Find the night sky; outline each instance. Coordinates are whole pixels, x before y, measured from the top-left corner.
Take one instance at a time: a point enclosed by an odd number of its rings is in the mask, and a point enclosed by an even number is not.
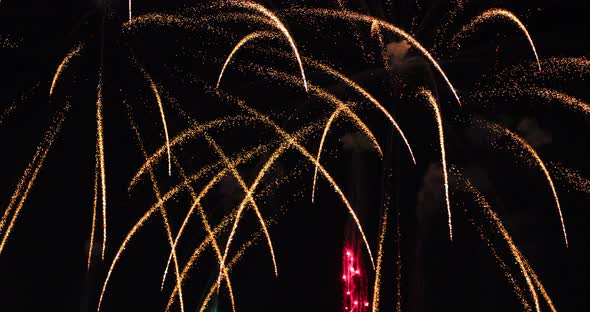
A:
[[[441,77],[414,48],[401,57],[391,50],[400,44],[399,37],[383,31],[383,42],[391,49],[384,55],[368,24],[299,16],[284,10],[295,7],[337,7],[338,1],[256,1],[280,15],[303,55],[335,67],[378,99],[400,121],[418,162],[414,166],[406,148],[385,117],[376,110],[360,108],[366,101],[344,84],[309,65],[304,65],[309,81],[359,109],[359,115],[372,130],[383,151],[383,158],[349,118],[338,119],[327,137],[321,161],[355,208],[376,256],[382,215],[387,205],[390,213],[384,247],[380,311],[393,311],[396,306],[396,257],[401,257],[401,311],[524,311],[523,307],[482,237],[494,244],[515,277],[529,303],[533,302],[517,266],[501,239],[453,173],[450,177],[454,240],[450,243],[437,132],[431,109],[416,95],[420,86],[431,88],[441,105],[449,165],[459,168],[487,199],[543,283],[558,311],[586,311],[589,272],[587,255],[590,183],[581,191],[554,175],[570,243],[566,249],[552,192],[538,166],[521,158],[506,137],[493,140],[475,121],[485,119],[506,128],[526,139],[547,163],[573,169],[590,179],[590,115],[516,92],[518,78],[533,86],[560,90],[586,103],[590,101],[588,64],[580,74],[544,75],[527,70],[536,66],[528,41],[514,25],[500,20],[484,24],[455,50],[443,44],[479,13],[496,6],[512,11],[528,28],[542,63],[552,57],[589,57],[590,45],[586,34],[590,27],[583,1],[540,0],[532,2],[494,1],[490,5],[466,0],[465,10],[451,19],[452,1],[344,0],[350,10],[377,17],[409,31],[437,58],[462,99],[461,108]],[[145,160],[141,146],[151,155],[165,143],[158,107],[144,73],[149,73],[161,93],[171,139],[194,125],[221,118],[248,115],[242,108],[212,91],[226,56],[240,39],[253,31],[273,28],[247,21],[196,22],[201,15],[217,16],[246,11],[228,8],[191,9],[196,1],[133,1],[133,16],[155,13],[181,15],[197,26],[175,27],[164,23],[127,26],[128,1],[50,1],[4,0],[0,1],[0,211],[3,215],[24,172],[55,118],[69,104],[66,117],[0,255],[0,311],[95,311],[106,273],[126,233],[157,200],[147,173],[128,191],[130,181]],[[369,259],[347,209],[325,179],[319,176],[315,201],[311,202],[314,167],[292,147],[276,161],[262,181],[256,200],[269,224],[279,272],[275,278],[265,239],[258,239],[230,273],[238,311],[342,311],[342,257],[344,243],[352,240],[360,248],[371,294],[374,276]],[[221,83],[221,93],[238,97],[291,134],[315,122],[324,124],[335,108],[303,90],[302,82],[277,79],[272,70],[300,77],[286,40],[260,39],[240,51]],[[160,215],[156,213],[131,241],[110,280],[101,311],[164,311],[175,277],[170,273],[162,292],[159,286],[170,250]],[[100,67],[103,74],[104,127],[108,217],[108,244],[104,261],[99,258],[102,235],[99,219],[90,270],[86,268],[92,219],[96,156],[96,106]],[[281,142],[271,127],[239,120],[207,132],[229,157],[263,144],[275,150]],[[185,311],[196,311],[219,274],[213,249],[207,247],[183,288]],[[201,203],[214,226],[239,205],[245,193],[229,174],[213,187]],[[201,136],[172,151],[187,176],[221,159]],[[179,262],[183,265],[206,235],[200,218],[195,214],[177,248]],[[248,207],[229,254],[230,259],[260,228],[255,214]],[[176,234],[192,201],[190,193],[182,191],[165,205]],[[165,155],[153,171],[162,194],[181,181],[178,165],[169,177]],[[267,150],[237,167],[249,186],[271,154]],[[71,60],[59,80],[53,96],[47,97],[53,76],[63,57],[78,45],[83,51]],[[207,311],[231,311],[226,288],[222,287]],[[312,154],[316,154],[323,128],[317,128],[301,142]],[[198,192],[218,171],[212,171],[191,185]],[[504,93],[485,93],[486,88],[500,88]],[[217,239],[224,247],[227,232]],[[141,144],[131,123],[136,124]]]

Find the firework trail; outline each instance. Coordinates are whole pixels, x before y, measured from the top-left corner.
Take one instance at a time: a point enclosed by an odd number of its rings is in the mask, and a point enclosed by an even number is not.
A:
[[[169,135],[166,118],[160,93],[156,85],[151,77],[143,67],[136,60],[136,64],[137,64],[141,70],[145,78],[148,82],[157,102],[159,110],[164,132],[165,136],[168,159],[168,173],[170,177],[172,174],[172,165],[171,156]]]
[[[498,253],[492,241],[485,235],[483,227],[480,225],[476,224],[474,220],[470,220],[471,224],[476,228],[481,238],[489,248],[492,255],[504,273],[504,275],[514,291],[515,294],[518,298],[523,306],[524,310],[528,312],[532,312],[532,309],[522,289],[511,272],[510,268],[503,259]],[[452,168],[452,171],[456,174],[460,175],[457,168]]]
[[[381,276],[382,261],[383,253],[383,245],[385,241],[389,209],[389,205],[386,205],[383,213],[378,248],[377,260],[375,272],[375,277],[373,289],[373,293],[372,312],[377,312],[378,310],[380,298]]]
[[[254,32],[247,35],[238,42],[234,47],[228,56],[224,64],[218,77],[218,79],[216,85],[216,89],[218,89],[222,78],[227,66],[228,66],[236,52],[244,45],[250,41],[251,41],[258,38],[266,36],[272,36],[272,34],[267,32]]]
[[[231,124],[242,123],[249,122],[248,118],[243,116],[230,116],[217,119],[201,124],[195,124],[189,129],[185,131],[173,138],[170,144],[171,147],[179,144],[183,144],[203,134],[205,131],[216,128],[221,128]],[[138,183],[141,176],[145,173],[147,169],[155,165],[156,162],[160,159],[162,155],[167,153],[168,147],[164,145],[163,147],[150,156],[146,162],[144,162],[132,179],[128,189],[130,190]],[[223,163],[220,160],[218,164]]]
[[[308,92],[308,85],[304,69],[302,60],[297,47],[293,38],[289,32],[286,27],[276,15],[272,12],[263,6],[257,3],[249,1],[237,1],[231,0],[231,4],[235,5],[235,6],[254,10],[260,13],[272,21],[277,29],[281,32],[288,41],[290,45],[294,55],[299,65],[300,71],[304,86],[306,92]]]
[[[472,32],[481,24],[490,20],[503,18],[508,20],[516,24],[526,37],[531,48],[533,52],[538,68],[539,72],[541,72],[541,64],[533,41],[525,25],[511,12],[504,9],[493,8],[486,11],[476,17],[459,32],[455,36],[451,41],[456,41],[457,38],[461,37],[465,37],[468,33]]]
[[[320,142],[316,158],[316,164],[320,164],[321,151],[322,153],[324,143],[328,132],[331,126],[331,125],[337,117],[338,117],[342,110],[341,108],[337,108],[331,115],[325,125]],[[314,201],[315,197],[315,193],[317,178],[318,166],[316,165],[314,170],[314,174],[312,188],[312,204]]]
[[[448,218],[449,236],[451,241],[453,240],[452,221],[451,209],[449,191],[449,184],[446,154],[442,116],[441,114],[439,105],[437,101],[434,97],[431,91],[427,89],[419,89],[418,95],[425,97],[428,103],[433,110],[437,124],[439,140],[439,144],[441,155],[441,160],[443,172],[444,180],[445,198]]]
[[[164,226],[169,244],[170,244],[176,277],[177,286],[180,281],[179,268],[172,232],[170,224],[166,210],[167,209],[163,205],[159,207],[159,211],[161,215]],[[132,115],[131,108],[126,102],[127,106],[128,116],[131,127],[135,132],[138,145],[145,159],[147,160],[148,156],[141,138],[138,128],[134,121]],[[152,183],[152,187],[155,197],[156,195],[156,200],[161,201],[161,193],[153,171],[151,168],[148,171]],[[184,312],[184,303],[182,291],[179,286],[180,292],[179,290],[178,294],[180,305],[181,311]]]
[[[569,246],[565,225],[558,195],[551,176],[544,162],[533,147],[521,137],[515,133],[494,123],[481,121],[482,124],[496,135],[501,136],[506,136],[517,144],[517,148],[529,154],[544,174],[550,188],[557,208],[566,247]]]
[[[220,235],[224,232],[227,232],[230,222],[235,219],[237,210],[235,210],[225,216],[215,229],[213,229],[212,234],[206,237],[193,252],[193,253],[185,265],[180,276],[180,280],[181,284],[189,277],[188,273],[193,267],[195,263],[207,246],[214,244],[215,236]],[[174,301],[175,295],[178,290],[176,287],[170,295],[165,311],[168,312]],[[226,281],[229,281],[228,270],[231,269],[231,265],[227,265],[224,272]],[[279,184],[277,183],[266,185],[265,191],[275,187]],[[266,222],[271,225],[276,222],[274,219],[270,219]],[[231,287],[227,287],[231,296],[233,296]],[[259,231],[257,235],[261,235],[264,233]],[[218,255],[219,261],[221,261],[221,255]],[[278,180],[282,182],[286,181],[287,179]],[[257,194],[262,196],[262,191]],[[300,130],[305,132],[305,129]]]
[[[464,178],[456,168],[453,168],[464,187],[471,193],[472,193],[477,204],[483,209],[485,214],[490,220],[494,224],[508,246],[515,260],[519,266],[528,286],[530,292],[535,304],[536,312],[541,312],[539,300],[536,288],[539,288],[543,297],[550,308],[552,312],[558,312],[545,289],[528,262],[516,245],[496,213],[492,209],[488,202],[483,196],[471,183],[468,179]]]
[[[328,17],[335,17],[341,19],[352,21],[359,21],[371,24],[375,22],[381,27],[401,37],[407,41],[423,55],[436,69],[443,78],[456,99],[457,103],[461,106],[461,102],[456,90],[450,81],[438,62],[415,38],[401,29],[385,21],[369,16],[350,11],[336,11],[327,9],[305,8],[303,9],[295,9],[289,10],[289,12],[298,13],[305,15]]]
[[[183,282],[189,277],[188,273],[207,246],[211,245],[215,251],[219,249],[215,247],[216,243],[216,236],[226,230],[232,220],[235,216],[235,212],[232,212],[224,217],[220,223],[215,227],[193,252],[191,256],[185,265],[180,275],[179,284],[174,289],[170,295],[168,303],[165,311],[168,311],[174,302],[177,292],[180,291]],[[226,269],[224,278],[226,281],[226,285],[230,294],[230,298],[232,302],[232,307],[236,307],[233,301],[233,292]],[[219,259],[221,259],[221,254],[219,254]]]
[[[226,267],[226,271],[225,274],[229,274],[231,270],[244,254],[246,250],[256,242],[262,235],[258,234],[248,241],[240,248],[236,254],[228,264]],[[218,289],[220,285],[220,281],[217,281],[210,289],[207,295],[203,301],[199,310],[199,312],[203,312],[206,308],[216,289]]]
[[[550,168],[552,173],[561,181],[571,186],[574,190],[585,193],[590,196],[590,180],[583,177],[580,173],[573,169],[564,167],[564,166],[558,163],[550,163]]]
[[[374,261],[370,247],[359,220],[356,214],[350,205],[344,194],[326,170],[321,165],[316,163],[315,158],[303,147],[297,141],[297,139],[287,133],[266,116],[247,106],[238,100],[236,104],[265,124],[275,130],[280,136],[284,137],[288,144],[284,149],[293,146],[313,164],[317,165],[324,176],[339,195],[341,199],[345,204],[356,225],[358,230],[362,237],[373,267],[375,267]],[[276,150],[269,158],[250,187],[247,196],[251,196],[265,174],[282,153],[282,150]],[[246,196],[240,205],[238,212],[238,216],[235,221],[226,244],[222,264],[219,270],[222,270],[225,262],[230,245],[235,234],[241,212],[244,208],[247,198]]]
[[[231,172],[234,177],[238,182],[242,188],[249,196],[248,200],[258,218],[267,241],[272,258],[275,276],[279,277],[278,276],[278,272],[274,250],[268,229],[265,221],[261,214],[259,209],[251,193],[248,193],[248,187],[236,168],[231,162],[225,154],[219,145],[209,136],[205,134],[205,138],[224,162],[227,168],[229,168]],[[237,217],[239,219],[239,212]]]
[[[61,75],[63,71],[69,64],[69,63],[73,57],[80,55],[80,53],[83,47],[82,45],[78,45],[71,51],[66,55],[58,67],[53,77],[49,93],[50,98],[52,95],[57,82]]]
[[[56,115],[53,119],[50,127],[46,133],[40,145],[37,147],[35,155],[25,170],[15,190],[0,222],[0,233],[3,237],[0,243],[0,255],[4,248],[12,230],[15,225],[21,210],[22,209],[30,191],[34,184],[39,173],[43,166],[47,155],[55,139],[61,131],[62,125],[65,119],[65,115],[70,108],[70,104],[66,103],[65,107],[60,111]],[[11,211],[14,210],[12,217],[7,224]]]
[[[542,97],[541,98],[552,101],[557,101],[563,104],[567,107],[573,109],[574,111],[582,113],[590,117],[590,104],[583,101],[567,94],[554,90],[546,88],[531,87],[524,90],[523,92],[530,96]]]
[[[351,104],[346,103],[336,97],[326,89],[309,84],[309,88],[315,96],[325,101],[333,104],[338,108],[342,109],[351,120],[352,122],[356,124],[359,128],[370,140],[377,151],[380,157],[384,156],[381,148],[375,136],[371,130],[361,118],[350,108]],[[266,67],[254,65],[247,66],[262,74],[266,74],[275,79],[281,80],[292,84],[297,84],[297,79],[292,75]]]
[[[100,310],[103,298],[111,276],[116,265],[120,259],[123,252],[137,231],[142,228],[146,221],[164,204],[181,190],[189,186],[194,181],[211,172],[212,169],[205,167],[195,174],[188,177],[180,184],[171,189],[160,198],[156,204],[152,205],[149,209],[136,223],[126,235],[125,239],[120,246],[107,273],[99,299],[97,311]],[[225,168],[220,170],[201,191],[199,195],[198,200],[202,199],[215,184],[221,180],[229,169]],[[233,162],[237,164],[244,162],[261,152],[260,148],[253,151],[239,155]],[[190,216],[192,208],[187,215],[187,220]]]
[[[101,195],[102,211],[102,217],[103,237],[102,244],[101,259],[104,260],[107,238],[107,204],[106,181],[105,156],[104,147],[103,111],[103,74],[101,69],[99,73],[99,81],[97,89],[96,117],[97,129],[97,158],[99,161],[99,165],[97,168],[98,172],[94,174],[100,174]]]
[[[129,22],[132,18],[132,0],[129,0],[128,3],[128,12]]]
[[[93,204],[92,221],[90,238],[89,242],[89,246],[87,264],[87,270],[90,270],[92,259],[92,255],[94,246],[94,242],[96,229],[98,201],[98,181],[99,177],[98,172],[98,168],[99,162],[95,154],[95,172],[94,176],[93,197]],[[99,146],[96,146],[97,151]]]

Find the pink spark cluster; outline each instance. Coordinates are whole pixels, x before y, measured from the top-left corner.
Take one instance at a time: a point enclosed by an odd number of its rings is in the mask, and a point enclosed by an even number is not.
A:
[[[367,293],[367,280],[366,275],[362,268],[362,261],[360,255],[360,247],[353,247],[359,244],[346,243],[344,250],[342,259],[343,263],[342,270],[343,292],[343,311],[348,312],[361,312],[369,310],[369,305]]]

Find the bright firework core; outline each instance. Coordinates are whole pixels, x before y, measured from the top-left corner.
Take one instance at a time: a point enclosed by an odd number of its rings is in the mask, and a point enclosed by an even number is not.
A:
[[[351,312],[368,311],[370,306],[368,301],[367,290],[367,276],[363,269],[362,262],[360,255],[360,247],[358,243],[348,241],[345,245],[343,252],[342,262],[343,300],[343,311]]]

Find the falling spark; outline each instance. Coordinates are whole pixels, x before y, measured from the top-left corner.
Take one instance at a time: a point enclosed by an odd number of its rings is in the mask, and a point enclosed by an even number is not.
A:
[[[366,124],[350,107],[353,104],[348,104],[339,99],[327,90],[323,88],[310,84],[309,86],[314,95],[328,102],[333,104],[338,108],[342,109],[351,120],[368,138],[377,151],[380,157],[383,157],[382,149],[371,129]],[[291,83],[296,83],[294,76],[278,71],[267,68],[263,70],[275,79],[279,79]],[[256,69],[262,71],[259,67]]]
[[[320,162],[321,153],[323,149],[324,142],[331,125],[336,118],[337,118],[341,111],[341,108],[337,108],[331,115],[326,123],[320,142],[318,149],[318,152],[316,158],[316,164],[319,164]],[[317,178],[318,166],[316,165],[314,170],[314,174],[312,188],[312,203],[314,202],[315,198],[315,193]]]
[[[590,116],[590,104],[583,101],[567,94],[554,90],[546,88],[531,87],[524,90],[527,95],[536,96],[540,97],[547,100],[558,101],[570,108],[574,109],[575,111],[580,112],[586,115]]]
[[[236,168],[231,162],[225,154],[219,145],[209,136],[205,134],[205,138],[224,162],[227,168],[231,171],[233,176],[238,182],[245,192],[246,192],[250,195],[248,199],[252,207],[258,218],[269,247],[273,264],[275,276],[279,277],[278,276],[278,272],[274,250],[268,229],[265,221],[260,212],[260,210],[254,199],[248,191],[248,187]]]
[[[226,273],[224,274],[228,274],[231,270],[244,254],[246,250],[256,242],[260,235],[255,235],[255,237],[245,243],[236,254],[229,263],[226,268]],[[220,281],[217,281],[210,289],[207,295],[203,301],[199,310],[199,312],[204,312],[208,304],[216,289],[218,289],[220,285]]]
[[[97,149],[98,156],[101,185],[102,221],[103,231],[103,235],[101,257],[104,261],[107,239],[107,206],[106,183],[106,175],[104,150],[103,123],[103,75],[101,70],[99,74],[99,80],[97,88],[96,120],[97,124],[97,143],[98,151]]]
[[[184,312],[184,305],[183,294],[179,282],[180,281],[179,268],[172,232],[169,220],[167,214],[166,209],[163,205],[159,207],[159,211],[161,215],[168,241],[170,245],[175,271],[176,277],[176,281],[179,288],[178,296],[180,304],[181,311]],[[127,107],[128,115],[131,127],[135,132],[139,147],[140,148],[145,159],[147,160],[148,156],[143,143],[141,139],[139,131],[131,115],[132,111],[128,103],[126,103]],[[156,200],[160,201],[161,197],[161,193],[153,171],[151,168],[148,171],[152,184],[152,188],[156,197]]]
[[[0,254],[1,254],[22,209],[30,191],[34,184],[39,173],[43,166],[47,155],[55,139],[60,132],[63,123],[65,119],[65,115],[70,107],[69,103],[65,105],[62,111],[58,112],[53,121],[42,142],[37,148],[36,152],[32,160],[27,167],[20,181],[15,190],[0,222],[0,231],[3,235],[0,245]],[[14,208],[14,212],[10,221],[7,226],[6,225],[10,214]],[[7,228],[2,232],[5,226]]]
[[[363,88],[355,82],[345,76],[341,73],[330,67],[324,64],[317,62],[311,62],[312,64],[341,80],[350,87],[361,94],[379,110],[389,121],[399,134],[403,141],[411,157],[414,164],[417,164],[411,147],[404,133],[401,128],[397,122],[393,117],[385,108],[382,104]],[[309,59],[304,59],[307,61]]]
[[[375,273],[375,277],[373,290],[373,294],[372,311],[377,312],[378,310],[380,298],[381,278],[381,274],[383,251],[383,245],[385,241],[387,226],[388,219],[389,205],[386,204],[383,214],[382,219],[381,228],[378,247],[377,261]]]
[[[355,20],[373,24],[375,21],[380,26],[400,36],[409,42],[414,47],[420,51],[423,56],[427,58],[432,65],[433,65],[443,78],[449,87],[459,105],[461,106],[461,102],[455,89],[450,81],[436,60],[415,38],[399,28],[385,21],[369,16],[350,11],[344,11],[342,10],[338,11],[327,9],[314,8],[312,9],[304,8],[306,9],[293,9],[288,11],[295,12],[300,12],[306,15],[317,15],[327,17],[335,17],[347,20]]]
[[[210,168],[206,168],[198,172],[185,179],[182,183],[176,186],[163,195],[157,203],[151,206],[149,210],[141,217],[126,235],[125,239],[121,244],[108,270],[99,299],[97,312],[100,310],[106,289],[111,276],[116,265],[120,259],[123,252],[137,231],[142,228],[146,221],[157,211],[159,211],[159,207],[166,203],[171,198],[175,195],[182,189],[187,187],[192,182],[198,179],[202,176],[210,172]],[[199,194],[199,200],[204,197],[213,186],[223,178],[228,170],[228,168],[224,168],[214,176],[206,186],[201,190],[201,194]],[[246,161],[260,152],[260,148],[249,153],[245,153],[237,157],[233,162],[241,163]],[[189,219],[191,210],[189,210],[189,214],[186,215]],[[153,155],[149,158],[150,160]],[[179,239],[177,238],[175,242]]]
[[[50,98],[52,95],[57,82],[63,71],[66,68],[73,57],[78,56],[82,48],[82,45],[78,45],[71,51],[66,55],[58,67],[53,77],[49,93]]]
[[[91,265],[94,245],[95,232],[96,228],[96,222],[98,202],[98,180],[99,176],[98,171],[98,163],[99,163],[97,159],[95,159],[95,164],[94,185],[93,204],[92,221],[90,238],[89,242],[89,246],[87,264],[87,270],[89,270]]]
[[[263,6],[257,3],[249,1],[231,1],[231,3],[239,7],[247,8],[252,9],[262,14],[271,20],[272,20],[275,26],[285,37],[288,41],[290,45],[294,55],[298,62],[304,86],[306,92],[308,92],[308,86],[302,61],[297,47],[293,38],[289,32],[286,27],[276,15],[272,12]]]
[[[270,34],[267,32],[254,32],[247,35],[238,42],[232,50],[225,61],[218,78],[216,85],[216,89],[219,88],[220,83],[224,73],[227,67],[233,58],[234,56],[241,47],[250,41],[264,36],[268,36]]]
[[[556,163],[551,163],[550,166],[552,172],[558,179],[565,183],[572,186],[574,190],[585,193],[590,195],[590,180],[583,177],[580,173],[573,169],[564,167],[563,165]]]
[[[168,155],[168,171],[170,177],[172,174],[172,168],[171,155],[169,135],[166,118],[161,97],[161,96],[156,85],[151,77],[144,68],[140,66],[141,70],[144,75],[145,79],[149,82],[151,89],[156,99],[158,106],[165,136],[167,153]],[[140,63],[136,62],[138,65]]]
[[[222,128],[228,124],[239,123],[243,123],[248,121],[248,118],[241,116],[228,116],[201,124],[195,124],[190,128],[173,138],[170,144],[171,147],[179,144],[183,144],[203,134],[206,130],[217,128]],[[158,160],[160,159],[163,154],[167,153],[168,147],[167,145],[161,148],[148,158],[142,165],[131,180],[129,187],[129,190],[138,183],[141,176],[145,173],[147,169],[155,165]],[[222,160],[217,163],[221,164]]]
[[[557,208],[560,220],[565,244],[567,248],[569,245],[567,235],[562,212],[559,199],[554,183],[550,174],[544,162],[540,157],[534,148],[524,139],[515,133],[496,124],[490,122],[486,122],[485,125],[497,135],[505,135],[511,139],[519,145],[521,149],[525,151],[530,154],[545,176],[548,183],[552,192],[553,197]]]
[[[443,172],[444,181],[445,197],[448,218],[449,236],[451,241],[453,240],[452,221],[451,209],[449,193],[449,185],[447,165],[446,156],[446,152],[444,136],[442,116],[440,110],[439,105],[437,101],[434,97],[431,91],[426,89],[421,89],[417,94],[424,96],[429,104],[433,110],[437,124],[438,130],[440,153],[441,151],[441,160]]]
[[[523,32],[527,39],[532,49],[535,58],[537,63],[539,72],[541,72],[541,64],[533,41],[525,25],[511,12],[504,9],[493,8],[486,11],[481,14],[473,19],[469,24],[463,27],[463,29],[456,35],[463,37],[467,32],[471,32],[480,24],[487,21],[497,18],[505,18],[511,21],[517,25],[519,29]]]
[[[277,149],[269,158],[260,171],[258,175],[252,184],[246,196],[242,201],[235,221],[225,247],[223,260],[220,269],[222,270],[228,253],[229,247],[235,234],[238,223],[240,219],[241,212],[244,208],[248,196],[251,196],[265,174],[286,148],[293,146],[313,164],[317,165],[320,171],[336,191],[347,208],[355,223],[364,243],[374,269],[375,267],[374,261],[370,247],[359,220],[354,210],[351,206],[343,192],[327,171],[321,165],[316,163],[315,158],[303,147],[298,143],[296,138],[286,132],[266,116],[247,106],[239,100],[236,104],[265,124],[272,128],[289,143],[283,149]]]
[[[225,216],[218,226],[213,229],[208,235],[199,245],[193,252],[191,256],[185,265],[180,275],[180,285],[174,288],[171,294],[165,311],[168,312],[173,303],[177,293],[182,285],[182,283],[189,277],[188,273],[200,256],[207,246],[211,245],[215,250],[216,241],[215,237],[222,231],[226,229],[230,223],[233,218],[235,217],[235,213],[232,213]],[[229,278],[228,274],[225,275],[226,284],[230,293],[230,298],[233,298],[233,292]],[[232,299],[232,306],[234,306],[233,299]],[[221,259],[221,254],[218,258]],[[235,310],[234,308],[231,309]],[[227,273],[227,267],[226,270]]]
[[[472,185],[470,181],[458,174],[461,181],[467,190],[473,194],[477,203],[483,208],[485,213],[490,219],[496,227],[508,246],[515,260],[518,264],[525,279],[532,296],[535,303],[536,311],[540,312],[540,305],[538,296],[535,285],[541,290],[541,294],[553,312],[558,312],[545,289],[526,259],[522,254],[514,242],[498,216],[492,209],[487,201],[479,191]]]

